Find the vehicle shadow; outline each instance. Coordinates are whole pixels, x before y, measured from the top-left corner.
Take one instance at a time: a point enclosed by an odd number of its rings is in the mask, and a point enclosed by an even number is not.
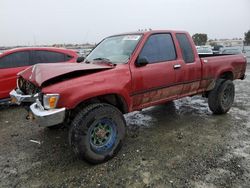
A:
[[[0,104],[0,111],[1,111],[14,108],[18,107],[18,105],[10,104]]]

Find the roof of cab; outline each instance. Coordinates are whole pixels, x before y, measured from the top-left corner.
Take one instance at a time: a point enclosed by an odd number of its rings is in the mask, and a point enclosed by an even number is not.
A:
[[[111,36],[127,35],[143,35],[148,34],[163,33],[187,33],[186,31],[176,30],[148,30],[146,31],[139,31],[131,32],[123,33],[112,35]]]

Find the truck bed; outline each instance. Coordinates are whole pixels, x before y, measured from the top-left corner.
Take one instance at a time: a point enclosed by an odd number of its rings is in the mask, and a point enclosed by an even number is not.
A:
[[[202,77],[207,79],[208,78],[216,78],[221,75],[228,72],[232,73],[232,78],[230,79],[241,79],[246,75],[244,75],[246,68],[246,63],[242,62],[246,62],[245,57],[241,54],[234,55],[230,54],[215,54],[213,55],[201,55],[200,57],[202,64]]]

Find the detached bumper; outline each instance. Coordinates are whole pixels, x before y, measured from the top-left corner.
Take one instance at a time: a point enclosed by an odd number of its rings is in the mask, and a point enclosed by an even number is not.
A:
[[[11,101],[11,103],[14,103],[19,105],[23,102],[27,102],[32,103],[30,102],[35,102],[38,97],[38,94],[32,95],[25,95],[18,89],[14,90],[13,89],[10,93]]]
[[[66,110],[65,108],[54,109],[46,110],[43,108],[39,102],[38,100],[37,102],[32,104],[30,107],[31,113],[31,117],[34,121],[37,124],[43,127],[47,127],[59,124],[64,122]]]

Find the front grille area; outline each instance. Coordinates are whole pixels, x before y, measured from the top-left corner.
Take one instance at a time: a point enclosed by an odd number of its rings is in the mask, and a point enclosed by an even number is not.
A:
[[[18,80],[18,88],[26,95],[30,95],[35,94],[40,92],[40,89],[36,86],[30,82],[26,80],[21,77],[19,77]]]

